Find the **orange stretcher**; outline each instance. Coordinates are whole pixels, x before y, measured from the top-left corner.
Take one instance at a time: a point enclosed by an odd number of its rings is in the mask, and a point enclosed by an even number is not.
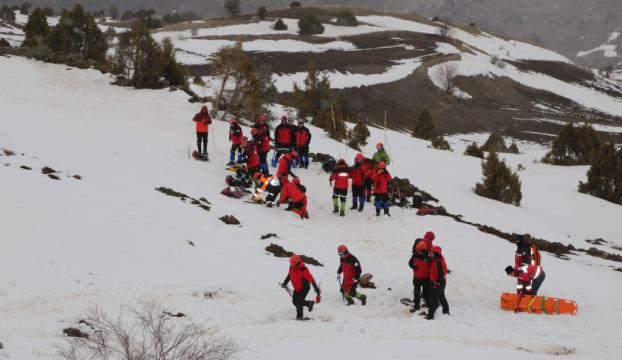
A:
[[[578,304],[574,301],[550,297],[522,295],[518,308],[520,312],[525,312],[539,314],[543,314],[541,313],[552,315],[559,314],[576,315],[578,311]],[[500,305],[501,309],[511,311],[515,310],[517,299],[519,295],[514,293],[501,293]]]

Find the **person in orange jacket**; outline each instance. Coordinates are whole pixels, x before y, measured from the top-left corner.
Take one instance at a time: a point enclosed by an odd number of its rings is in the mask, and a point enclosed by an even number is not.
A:
[[[281,195],[279,200],[277,206],[289,200],[289,205],[286,211],[291,211],[295,213],[301,217],[301,219],[308,219],[309,215],[306,208],[307,204],[306,189],[300,183],[299,178],[294,178],[293,182],[287,182],[286,184],[282,184]]]
[[[283,288],[287,289],[287,285],[291,280],[293,288],[292,302],[296,309],[296,320],[309,320],[309,318],[304,317],[304,307],[307,307],[309,312],[312,311],[315,303],[320,303],[321,299],[321,290],[317,285],[311,273],[302,261],[299,255],[294,254],[290,258],[290,265],[287,277],[284,280],[281,285]],[[308,294],[312,285],[316,294],[316,302],[305,300]]]
[[[375,196],[374,202],[376,209],[376,216],[379,216],[382,207],[385,215],[390,216],[389,209],[390,205],[389,200],[389,182],[392,178],[387,170],[384,162],[380,161],[377,165],[377,169],[372,173],[373,188],[373,192]]]
[[[196,123],[197,145],[197,151],[200,156],[205,157],[207,156],[207,150],[208,136],[209,126],[212,122],[211,118],[208,111],[208,107],[206,105],[202,107],[201,111],[194,116],[192,120]]]
[[[266,176],[260,172],[256,172],[254,175],[255,180],[258,182],[253,200],[261,203],[262,195],[265,191],[267,194],[266,201],[267,207],[272,207],[275,203],[277,197],[281,190],[280,182],[275,176],[271,175]]]

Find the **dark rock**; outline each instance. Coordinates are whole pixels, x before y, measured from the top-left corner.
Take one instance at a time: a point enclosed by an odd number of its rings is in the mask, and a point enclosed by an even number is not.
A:
[[[275,233],[269,233],[261,236],[261,240],[263,240],[273,237],[278,238],[278,235]]]
[[[61,179],[56,175],[52,174],[48,174],[48,176],[50,179],[59,180]]]
[[[226,215],[218,219],[220,220],[226,224],[229,225],[238,225],[240,224],[239,220],[232,215]]]
[[[0,341],[0,349],[3,349],[3,345]]]
[[[57,173],[57,171],[51,168],[46,166],[47,167],[42,168],[42,174],[46,175],[51,174]]]
[[[614,271],[621,272],[622,272],[622,268],[620,267],[616,268],[615,267]],[[1,349],[1,345],[0,347]]]
[[[188,240],[185,242],[191,246],[195,247],[195,245],[192,241]]]
[[[8,149],[2,149],[4,154],[7,156],[15,156],[16,154],[16,153]]]
[[[89,335],[76,328],[71,327],[63,329],[63,334],[64,334],[69,337],[86,338],[90,337],[89,336]]]
[[[174,317],[179,317],[177,318],[185,317],[187,316],[183,313],[177,312],[179,313],[174,314],[166,311],[163,311],[163,314],[167,316]]]
[[[589,240],[591,239],[584,240],[588,243],[595,245],[602,245],[608,243],[607,241],[601,238],[597,238],[599,239]]]
[[[82,180],[82,177],[79,175],[73,175],[73,178],[78,180]]]
[[[31,170],[33,169],[27,166],[23,165],[19,167],[22,169],[27,170]]]
[[[3,39],[0,39],[0,48],[11,48],[11,46],[9,42],[5,39],[1,38]]]
[[[164,187],[159,187],[155,189],[155,190],[160,192],[166,195],[174,197],[177,197],[183,200],[187,199],[185,198],[190,198],[189,196],[183,193],[178,192],[170,188]]]
[[[203,197],[199,198],[199,200],[207,204],[211,205],[211,204],[208,200]]]
[[[288,258],[295,254],[294,253],[286,250],[282,247],[276,244],[271,243],[270,245],[265,248],[265,250],[271,253],[276,257],[283,258]],[[298,254],[302,260],[305,264],[323,267],[321,263],[313,258],[302,254]]]
[[[210,211],[210,207],[205,205],[199,205],[198,207],[206,211]]]

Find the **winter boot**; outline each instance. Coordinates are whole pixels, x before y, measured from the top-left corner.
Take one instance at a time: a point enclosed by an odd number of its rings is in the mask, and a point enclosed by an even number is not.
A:
[[[343,217],[344,215],[345,217],[345,210],[341,209],[343,210],[340,210],[339,215]]]
[[[417,305],[414,305],[410,310],[411,313],[414,313],[420,309],[421,308]]]
[[[360,297],[361,303],[361,305],[364,306],[366,305],[367,296],[362,294],[361,295],[361,299]]]
[[[361,212],[362,212],[364,208],[364,204],[363,202],[361,203],[360,204],[358,208],[358,211]]]
[[[357,209],[357,205],[355,204],[353,204],[350,208],[350,210],[356,210]]]
[[[384,210],[384,214],[390,217],[389,208],[385,208]]]
[[[339,210],[338,206],[334,206],[333,213],[338,213],[339,211]]]
[[[376,216],[380,216],[380,208],[376,208]]]
[[[354,300],[350,297],[348,297],[346,298],[347,304],[347,306],[355,305],[355,304]]]
[[[308,311],[311,312],[313,311],[314,305],[315,303],[312,301],[306,301],[306,306],[308,307]]]

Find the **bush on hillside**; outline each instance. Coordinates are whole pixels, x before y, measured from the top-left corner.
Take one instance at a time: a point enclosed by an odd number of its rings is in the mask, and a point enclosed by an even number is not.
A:
[[[240,14],[241,12],[241,5],[239,0],[225,0],[224,5],[225,10],[229,16],[235,16]]]
[[[67,10],[63,10],[59,22],[51,31],[47,39],[47,45],[54,51],[61,52],[65,54],[80,54],[86,59],[91,59],[100,62],[104,62],[108,45],[106,37],[98,27],[92,14],[87,14],[81,6],[77,3],[71,11]]]
[[[288,27],[284,22],[282,19],[278,19],[275,23],[273,27],[273,29],[279,31],[283,31],[288,29]]]
[[[32,8],[32,4],[25,2],[20,7],[20,14],[24,15],[28,15],[31,8]]]
[[[612,142],[602,146],[594,158],[591,166],[587,174],[587,182],[579,182],[579,188],[580,192],[592,195],[614,203],[622,205],[622,149],[617,150]]]
[[[484,154],[483,152],[478,145],[474,142],[468,146],[465,150],[464,155],[472,156],[475,157],[483,159],[484,158]]]
[[[418,138],[426,140],[431,140],[435,138],[438,134],[430,112],[428,109],[424,109],[417,119],[411,136]]]
[[[46,16],[41,8],[37,8],[29,15],[27,24],[24,27],[25,39],[22,44],[23,47],[35,47],[40,46],[45,44],[46,39],[50,32],[50,29],[48,25]]]
[[[508,149],[505,143],[503,136],[499,133],[495,131],[496,132],[492,132],[487,140],[481,148],[482,151],[487,152],[507,153]]]
[[[514,154],[518,154],[520,153],[517,143],[513,141],[509,148],[508,149],[508,153]]]
[[[298,8],[302,7],[302,6],[301,2],[297,1],[294,1],[290,3],[289,7],[292,8]]]
[[[0,48],[10,48],[11,46],[9,42],[5,39],[4,38],[0,38]]]
[[[431,144],[433,148],[441,150],[453,151],[452,150],[450,145],[442,135],[438,135],[431,140]]]
[[[14,22],[16,17],[15,12],[8,6],[5,5],[0,8],[0,20],[3,20],[9,22]]]
[[[474,189],[475,193],[483,197],[519,206],[522,199],[521,187],[521,183],[517,174],[512,172],[502,159],[501,161],[496,152],[491,151],[486,159],[482,164],[483,178],[481,183],[477,183]]]
[[[337,22],[336,20],[337,25],[346,26],[358,26],[358,22],[356,16],[351,12],[347,10],[341,10],[337,15]]]
[[[321,21],[317,16],[308,14],[303,16],[298,22],[299,30],[299,36],[308,36],[316,34],[322,34],[325,29]]]
[[[591,125],[587,124],[579,127],[574,127],[571,123],[567,123],[561,130],[558,136],[554,141],[550,150],[541,161],[555,165],[585,165],[590,164],[602,146],[602,142]]]
[[[348,137],[349,139],[348,146],[352,148],[361,151],[361,146],[365,146],[367,144],[367,140],[370,135],[369,130],[363,121],[359,120],[355,126],[350,132]]]
[[[43,8],[43,10],[44,14],[48,17],[50,17],[54,16],[54,11],[53,9],[49,7],[47,7]]]
[[[258,8],[257,15],[260,20],[265,20],[266,14],[267,14],[267,10],[265,6],[261,6]]]

